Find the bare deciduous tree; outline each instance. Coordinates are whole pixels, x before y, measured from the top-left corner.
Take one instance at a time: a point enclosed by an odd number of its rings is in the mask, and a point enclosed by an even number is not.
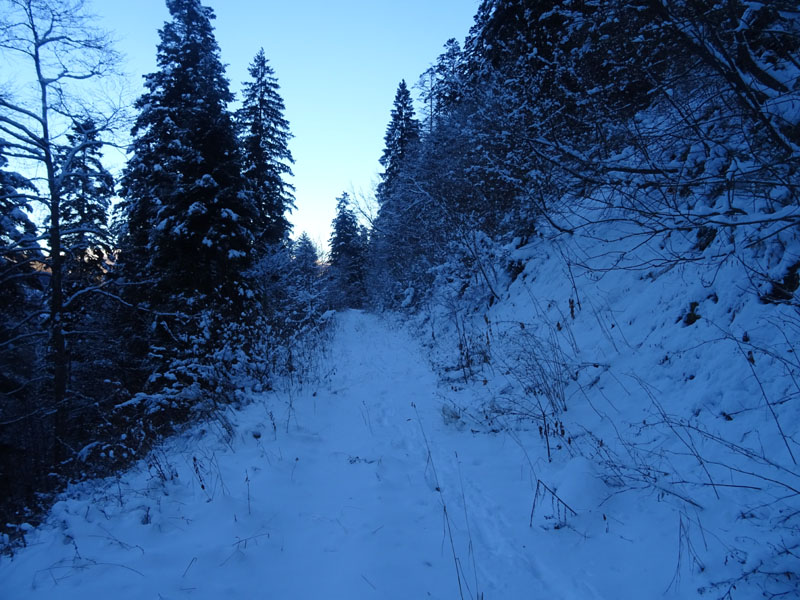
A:
[[[64,247],[62,193],[64,180],[71,175],[74,160],[87,144],[97,143],[84,136],[68,139],[66,134],[74,123],[91,117],[101,131],[109,127],[117,111],[97,108],[97,96],[88,101],[89,91],[97,91],[106,76],[114,74],[118,58],[107,35],[96,28],[83,0],[0,0],[0,57],[12,68],[13,80],[4,82],[0,98],[0,135],[4,140],[7,156],[27,169],[36,185],[35,197],[45,206],[46,222],[42,237],[47,246],[46,270],[49,275],[48,306],[49,363],[52,370],[52,401],[55,414],[55,433],[57,437],[63,428],[68,381],[69,359],[65,337],[64,314],[69,299],[64,296],[64,268],[67,252]],[[57,460],[61,444],[55,443]]]

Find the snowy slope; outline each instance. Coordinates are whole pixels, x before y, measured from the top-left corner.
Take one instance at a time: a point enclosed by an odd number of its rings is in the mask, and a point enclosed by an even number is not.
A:
[[[554,529],[566,514],[568,528],[585,539],[571,547],[563,531],[553,532],[540,543],[562,572],[586,580],[605,598],[695,597],[738,598],[800,594],[800,426],[798,341],[800,325],[795,307],[761,302],[769,286],[756,286],[752,265],[779,280],[800,254],[792,235],[766,246],[769,251],[747,250],[748,265],[724,246],[736,247],[733,235],[705,251],[696,248],[694,232],[655,239],[647,244],[603,224],[573,236],[540,237],[510,250],[506,260],[523,266],[517,278],[494,283],[504,295],[489,308],[480,299],[481,280],[474,279],[468,292],[445,298],[441,288],[425,323],[436,334],[430,349],[459,392],[452,400],[477,429],[517,431],[539,482],[543,504],[554,504],[555,519],[539,521],[542,528]]]

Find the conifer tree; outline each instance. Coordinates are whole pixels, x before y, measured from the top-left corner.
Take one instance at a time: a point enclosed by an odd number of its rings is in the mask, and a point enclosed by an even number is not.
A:
[[[233,121],[227,107],[232,97],[212,28],[213,11],[196,0],[166,0],[171,18],[160,31],[157,61],[159,70],[145,77],[147,91],[135,104],[140,111],[133,130],[133,153],[124,175],[122,193],[125,200],[123,208],[127,221],[123,232],[121,263],[127,281],[148,280],[146,299],[154,310],[168,310],[182,299],[191,298],[195,304],[215,303],[220,309],[230,301],[233,308],[237,305],[242,274],[250,264],[254,240],[251,226],[256,217],[250,194],[245,193]]]
[[[293,319],[297,324],[305,324],[318,317],[324,307],[322,296],[322,271],[318,250],[305,231],[297,240],[293,246],[290,280],[290,294],[295,304]]]
[[[5,309],[9,308],[4,299],[15,295],[15,291],[27,283],[27,275],[31,268],[31,259],[41,258],[36,241],[36,228],[29,216],[31,209],[29,199],[35,191],[33,184],[26,178],[18,173],[7,170],[8,160],[3,153],[4,147],[0,139],[0,284],[0,296],[3,300],[0,306]]]
[[[437,58],[436,62],[423,73],[419,83],[422,90],[422,99],[425,109],[426,132],[431,133],[436,125],[440,122],[443,116],[451,110],[461,99],[463,94],[462,88],[465,84],[463,74],[464,63],[460,43],[455,39],[450,37],[444,45],[445,51]]]
[[[380,162],[384,169],[377,190],[379,213],[374,221],[370,243],[370,292],[380,304],[393,302],[410,285],[404,274],[409,274],[408,266],[417,256],[419,236],[424,234],[424,229],[417,217],[421,206],[412,180],[420,146],[420,125],[415,116],[412,99],[405,81],[401,81],[397,90],[385,138],[385,147]]]
[[[420,126],[418,121],[415,117],[412,98],[404,80],[399,84],[394,101],[391,117],[385,136],[385,147],[380,162],[384,169],[378,188],[378,198],[381,203],[385,202],[393,194],[395,185],[406,160],[410,158],[420,139]]]
[[[33,184],[25,177],[7,169],[8,162],[0,139],[0,422],[7,423],[0,441],[0,488],[3,492],[0,502],[0,512],[11,518],[13,508],[31,500],[32,494],[26,491],[33,481],[39,482],[33,466],[41,457],[22,441],[32,439],[34,420],[26,417],[39,400],[35,382],[43,367],[38,348],[45,337],[38,315],[42,313],[42,285],[33,266],[33,261],[44,261],[37,242],[36,229],[29,216],[29,196],[35,192]]]
[[[298,275],[298,279],[305,284],[312,280],[317,278],[319,274],[319,253],[316,246],[311,240],[307,233],[304,231],[294,244],[293,255],[293,261],[294,267]]]
[[[330,298],[334,308],[358,308],[363,305],[365,293],[366,244],[366,233],[360,225],[350,205],[350,196],[344,192],[337,200],[337,212],[332,224],[332,233],[330,239]]]
[[[65,285],[73,290],[95,283],[101,278],[112,247],[111,234],[108,227],[108,213],[114,191],[114,178],[103,165],[101,156],[102,143],[95,122],[89,118],[75,122],[71,133],[67,135],[68,144],[60,153],[62,168],[60,175],[62,182],[62,243],[66,253],[65,266]]]
[[[144,95],[136,103],[139,113],[133,129],[132,154],[122,180],[122,219],[118,275],[129,303],[137,308],[120,321],[120,337],[126,345],[124,367],[134,390],[144,385],[151,402],[164,407],[164,395],[178,412],[169,420],[185,418],[187,410],[207,410],[219,386],[232,385],[238,368],[248,368],[248,352],[257,343],[259,310],[253,288],[252,272],[255,237],[253,229],[257,214],[251,195],[245,188],[233,116],[227,108],[232,96],[212,28],[213,11],[196,0],[166,0],[171,18],[161,29],[157,55],[158,71],[146,76]]]
[[[289,125],[284,116],[285,107],[279,92],[279,85],[273,69],[268,63],[262,47],[248,69],[252,80],[244,84],[241,109],[237,111],[236,118],[240,139],[244,175],[247,188],[253,195],[257,212],[256,220],[254,224],[258,244],[261,248],[286,242],[291,227],[285,214],[294,207],[293,186],[285,181],[285,177],[292,175],[291,166],[293,160],[288,144],[290,138]]]
[[[18,173],[7,170],[8,161],[3,152],[3,146],[0,142],[0,417],[8,417],[13,409],[10,396],[17,396],[25,387],[25,372],[34,365],[28,354],[33,341],[29,334],[38,321],[28,318],[28,312],[36,299],[32,297],[40,287],[32,262],[44,259],[37,243],[36,228],[29,216],[30,209],[29,194],[34,193],[33,183]]]
[[[101,293],[109,282],[108,275],[112,258],[113,242],[108,223],[108,214],[114,192],[114,178],[102,163],[102,148],[104,143],[94,120],[90,117],[74,119],[72,130],[66,134],[66,144],[58,150],[58,177],[61,183],[61,236],[64,259],[63,287],[65,296],[63,322],[67,331],[66,346],[69,358],[70,385],[76,392],[71,404],[79,419],[87,417],[83,412],[99,398],[106,399],[111,388],[108,384],[108,377],[99,377],[97,372],[108,369],[107,355],[96,350],[108,344],[110,317],[119,307]]]

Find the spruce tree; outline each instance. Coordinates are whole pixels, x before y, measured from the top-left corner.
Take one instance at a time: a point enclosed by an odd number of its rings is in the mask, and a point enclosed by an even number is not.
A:
[[[164,407],[164,396],[170,398],[169,406],[179,410],[173,418],[185,418],[187,410],[204,410],[220,386],[233,385],[238,368],[248,366],[247,353],[256,342],[259,314],[249,270],[253,263],[256,214],[252,196],[245,188],[235,126],[227,104],[233,100],[212,28],[213,11],[196,0],[166,0],[171,18],[161,29],[157,55],[158,71],[146,76],[146,92],[136,103],[139,113],[133,129],[132,154],[122,180],[122,219],[118,276],[130,304],[136,307],[119,324],[131,387],[144,386],[152,402]]]
[[[318,250],[305,231],[293,245],[292,258],[289,281],[289,295],[294,303],[292,314],[292,321],[300,328],[314,323],[324,309],[322,294],[322,269]]]
[[[109,285],[108,275],[113,254],[113,242],[108,223],[109,210],[114,192],[114,178],[102,163],[103,141],[95,121],[89,117],[74,120],[72,130],[66,134],[66,144],[58,150],[58,178],[61,183],[61,239],[64,256],[63,268],[64,309],[62,318],[66,333],[66,347],[69,359],[69,389],[73,391],[71,402],[75,424],[84,423],[87,407],[96,405],[97,400],[106,400],[112,389],[108,376],[98,376],[102,371],[114,372],[109,363],[107,354],[96,350],[108,346],[110,317],[120,306],[100,291]]]
[[[409,266],[418,253],[418,240],[425,230],[417,218],[420,206],[413,175],[420,147],[420,125],[415,117],[412,99],[405,82],[401,80],[395,97],[385,137],[385,146],[380,162],[384,169],[377,190],[377,198],[380,208],[373,225],[370,247],[369,291],[380,304],[387,303],[392,304],[402,292],[413,284],[408,280]]]
[[[4,147],[0,139],[0,418],[9,417],[13,409],[11,398],[20,396],[26,385],[26,372],[33,367],[32,348],[38,339],[30,335],[40,320],[31,318],[29,313],[37,309],[36,303],[43,301],[40,296],[42,287],[33,265],[34,261],[44,260],[37,242],[36,228],[29,216],[31,209],[29,201],[30,194],[35,194],[35,188],[29,180],[18,173],[7,170],[8,161],[3,153]]]
[[[95,123],[91,118],[75,122],[72,132],[67,135],[68,144],[60,153],[62,189],[62,243],[65,253],[65,285],[68,293],[98,282],[102,277],[113,246],[108,226],[108,213],[114,193],[114,178],[102,163],[102,142]]]
[[[292,261],[293,269],[297,285],[306,292],[309,293],[316,289],[320,272],[319,255],[317,248],[306,232],[303,232],[296,242],[294,243]]]
[[[456,39],[451,38],[444,45],[445,51],[439,56],[434,64],[425,71],[420,79],[419,85],[422,90],[422,98],[425,112],[426,132],[432,133],[435,126],[441,122],[442,118],[456,106],[463,96],[464,78],[464,60],[460,44]]]
[[[388,200],[394,192],[405,161],[410,158],[420,139],[420,126],[418,121],[415,117],[412,98],[404,80],[399,85],[396,94],[390,120],[385,136],[385,148],[379,162],[384,168],[378,188],[378,200],[382,203]]]
[[[42,324],[44,278],[34,269],[34,261],[43,262],[44,258],[37,242],[36,228],[30,218],[29,198],[36,193],[33,183],[18,173],[8,170],[3,143],[0,139],[0,422],[5,424],[0,433],[0,497],[0,513],[16,519],[19,507],[34,502],[33,491],[43,484],[49,464],[39,467],[43,452],[41,446],[46,442],[34,408],[41,407],[42,387],[36,383],[46,366],[42,360],[40,349],[46,339],[46,331]]]
[[[7,169],[9,161],[4,154],[4,145],[0,139],[0,284],[2,298],[11,297],[29,281],[26,276],[31,270],[30,258],[42,258],[36,242],[36,229],[28,214],[31,212],[30,199],[35,192],[32,182],[20,174]],[[10,308],[3,302],[3,309]]]
[[[254,240],[251,228],[256,216],[251,197],[244,190],[237,142],[233,121],[227,107],[232,98],[212,28],[213,11],[196,0],[166,0],[171,18],[160,31],[157,61],[159,70],[145,77],[147,91],[135,104],[140,111],[133,130],[133,153],[124,175],[122,191],[126,221],[122,243],[121,265],[128,282],[149,281],[144,298],[154,310],[172,310],[176,303],[190,299],[195,303],[214,305],[220,310],[226,305],[236,306],[243,272],[250,264]]]
[[[350,205],[350,196],[344,192],[337,200],[337,212],[332,224],[332,233],[329,241],[330,247],[330,301],[335,308],[359,308],[363,305],[365,293],[366,250],[367,246],[366,233],[360,225]]]
[[[284,117],[284,104],[279,92],[279,86],[273,69],[268,63],[262,47],[248,69],[252,80],[244,84],[241,109],[236,112],[236,119],[240,138],[243,172],[248,190],[253,194],[257,213],[254,227],[260,249],[286,242],[291,227],[285,214],[294,207],[293,186],[285,181],[285,177],[292,175],[291,166],[293,159],[287,143],[291,137],[288,121]]]

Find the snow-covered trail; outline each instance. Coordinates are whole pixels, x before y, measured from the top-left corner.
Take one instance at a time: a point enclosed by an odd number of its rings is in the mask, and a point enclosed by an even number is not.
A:
[[[394,598],[457,597],[457,579],[451,551],[442,544],[443,525],[441,504],[427,467],[427,453],[412,403],[432,406],[438,383],[413,344],[399,332],[390,332],[377,317],[350,312],[339,317],[337,334],[331,352],[332,372],[328,388],[313,398],[298,398],[289,429],[291,436],[308,443],[290,444],[293,455],[286,457],[294,472],[282,493],[284,499],[273,518],[274,536],[280,540],[281,552],[269,560],[278,575],[271,586],[277,598],[355,597]]]
[[[116,479],[82,485],[55,506],[48,523],[28,536],[29,547],[0,563],[3,599],[28,598],[157,598],[460,598],[559,598],[572,596],[553,592],[517,534],[528,532],[525,521],[530,504],[530,483],[507,440],[469,434],[443,422],[441,388],[417,344],[402,330],[374,315],[351,312],[339,315],[327,365],[330,373],[317,389],[305,389],[289,401],[285,394],[269,393],[229,416],[235,428],[228,442],[214,427],[199,428],[171,442],[138,468]],[[520,517],[512,526],[505,520],[509,514]]]

